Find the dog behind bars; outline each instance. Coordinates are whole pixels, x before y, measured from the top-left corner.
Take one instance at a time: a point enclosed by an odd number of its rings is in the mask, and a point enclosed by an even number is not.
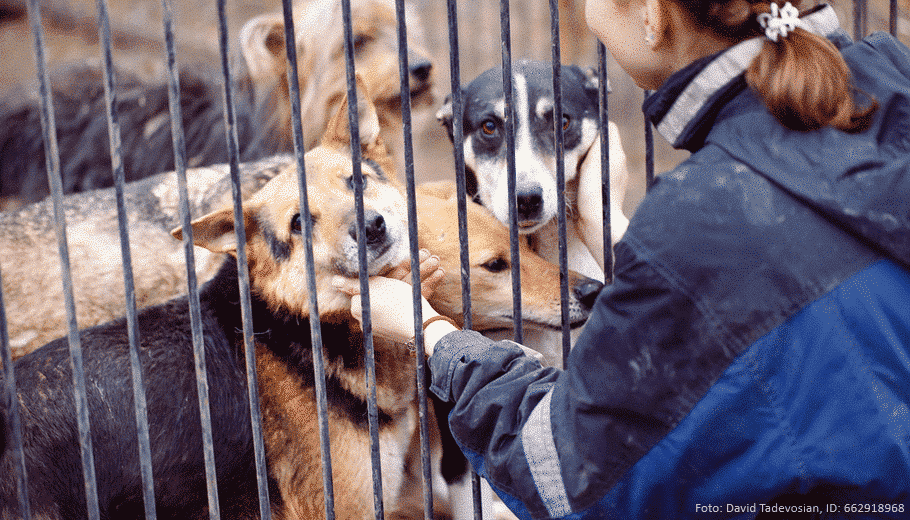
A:
[[[601,125],[598,116],[598,79],[576,66],[561,66],[562,114],[554,115],[552,63],[518,59],[512,66],[515,151],[515,210],[519,233],[527,237],[536,251],[551,261],[557,261],[557,179],[554,119],[561,123],[564,140],[564,175],[566,186],[564,194],[568,217],[567,232],[569,267],[589,276],[603,279],[603,246],[599,242],[602,225],[580,221],[577,205],[583,201],[593,207],[602,207],[600,193],[600,131],[606,127],[609,131],[610,185],[610,211],[613,243],[617,242],[629,224],[622,209],[628,175],[617,126],[611,122]],[[508,190],[505,101],[501,68],[494,67],[481,74],[461,90],[464,101],[462,120],[466,183],[469,194],[490,210],[505,224],[509,224],[509,195]],[[438,112],[437,117],[453,139],[453,105],[449,99]],[[582,177],[595,182],[580,189],[579,182]]]
[[[266,14],[247,21],[240,33],[240,47],[244,60],[235,78],[236,124],[241,159],[247,161],[293,150],[283,19],[280,14]],[[54,73],[52,80],[63,185],[66,194],[113,185],[102,76],[98,66],[72,65]],[[346,92],[344,48],[340,0],[304,0],[295,4],[295,23],[305,149],[314,146]],[[152,84],[119,69],[117,95],[126,180],[134,180],[174,169],[174,163],[166,78]],[[356,68],[374,96],[387,143],[399,143],[401,123],[395,0],[352,0],[351,10]],[[0,103],[0,209],[39,200],[49,194],[38,99],[19,96]],[[228,162],[223,111],[222,79],[183,69],[180,74],[181,104],[189,167]],[[427,107],[432,103],[433,65],[422,47],[423,37],[416,13],[409,7],[410,87],[413,107]]]
[[[252,301],[255,350],[268,470],[271,506],[277,518],[318,518],[324,515],[310,334],[309,305],[296,168],[286,168],[247,201],[244,212]],[[362,333],[349,311],[350,299],[330,286],[332,275],[358,276],[359,266],[346,106],[342,106],[327,128],[323,143],[306,155],[321,326],[325,354],[336,511],[340,518],[367,518],[373,513]],[[158,518],[204,518],[209,516],[187,297],[142,310],[138,320],[149,421]],[[215,277],[201,288],[200,299],[221,513],[227,518],[250,518],[258,514],[256,479],[245,381],[236,262],[229,257]],[[66,340],[61,338],[16,361],[18,392],[15,403],[22,417],[30,505],[33,516],[51,519],[84,518],[86,505]],[[107,518],[141,517],[143,507],[125,321],[121,319],[81,331],[101,516]],[[391,517],[414,518],[414,448],[417,431],[413,354],[404,346],[376,340],[376,372],[384,500]],[[379,137],[378,117],[367,99],[360,105],[368,271],[370,275],[384,274],[408,257],[404,198],[392,174],[395,166]],[[192,223],[194,243],[217,253],[236,254],[237,243],[231,207],[201,217]],[[14,478],[0,479],[0,519],[16,518],[19,510]],[[13,475],[15,462],[8,451],[0,460],[0,474]],[[430,460],[439,475],[440,448],[435,428]]]

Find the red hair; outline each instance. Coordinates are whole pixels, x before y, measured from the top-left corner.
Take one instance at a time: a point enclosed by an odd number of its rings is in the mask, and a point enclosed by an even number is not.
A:
[[[767,40],[745,73],[746,81],[782,125],[790,129],[806,131],[829,126],[848,132],[857,132],[867,129],[878,106],[877,100],[855,88],[851,72],[838,49],[826,38],[801,28],[797,28],[775,41]],[[736,42],[765,34],[757,20],[758,14],[771,12],[768,1],[728,0],[719,2],[712,0],[675,0],[688,11],[696,23]],[[856,100],[859,96],[866,98],[862,104]]]

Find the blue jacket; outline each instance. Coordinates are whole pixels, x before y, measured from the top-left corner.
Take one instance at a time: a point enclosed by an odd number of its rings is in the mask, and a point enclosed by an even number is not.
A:
[[[615,281],[603,290],[564,371],[542,367],[509,342],[495,343],[470,330],[445,335],[431,359],[432,391],[455,406],[448,419],[454,435],[477,470],[521,518],[753,518],[764,513],[784,513],[783,517],[910,518],[910,53],[890,36],[877,34],[853,44],[842,31],[824,31],[841,49],[859,88],[881,104],[870,129],[853,135],[829,128],[811,132],[793,132],[780,125],[743,81],[742,45],[680,70],[646,102],[645,113],[675,146],[693,151],[689,159],[658,179],[634,216],[623,240],[616,247]],[[832,25],[833,10],[826,8],[811,15],[820,26]]]

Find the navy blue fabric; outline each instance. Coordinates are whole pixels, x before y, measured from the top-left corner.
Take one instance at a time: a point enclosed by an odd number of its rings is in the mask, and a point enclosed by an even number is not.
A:
[[[910,404],[910,273],[889,261],[877,261],[763,336],[732,364],[680,424],[632,468],[599,505],[587,512],[590,518],[705,518],[707,509],[696,506],[718,507],[723,514],[761,512],[761,503],[770,506],[787,493],[805,494],[817,488],[841,491],[798,501],[793,506],[830,504],[867,503],[872,495],[876,504],[905,504],[904,514],[882,515],[894,518],[910,518],[908,488]],[[840,511],[846,519],[859,517]]]
[[[901,503],[910,508],[910,390],[910,170],[910,63],[906,48],[888,36],[877,35],[842,49],[859,89],[874,96],[881,105],[868,132],[849,134],[831,129],[799,133],[782,127],[749,89],[722,88],[696,116],[716,118],[710,126],[693,120],[688,140],[694,155],[672,171],[660,176],[636,212],[616,252],[615,281],[601,292],[564,371],[540,368],[507,343],[494,343],[473,332],[452,333],[442,339],[430,361],[434,392],[455,404],[449,426],[474,465],[525,517],[602,518],[753,518],[762,511],[697,512],[695,504],[747,507],[754,503]],[[659,91],[648,110],[664,110],[674,102],[673,94]],[[668,87],[681,92],[679,81],[668,81]]]

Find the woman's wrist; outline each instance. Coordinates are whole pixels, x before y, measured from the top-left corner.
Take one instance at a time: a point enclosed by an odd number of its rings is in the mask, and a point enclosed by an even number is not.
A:
[[[455,324],[447,319],[439,319],[431,322],[424,327],[424,342],[425,352],[428,357],[432,355],[435,349],[436,344],[447,334],[454,331],[460,330]]]

